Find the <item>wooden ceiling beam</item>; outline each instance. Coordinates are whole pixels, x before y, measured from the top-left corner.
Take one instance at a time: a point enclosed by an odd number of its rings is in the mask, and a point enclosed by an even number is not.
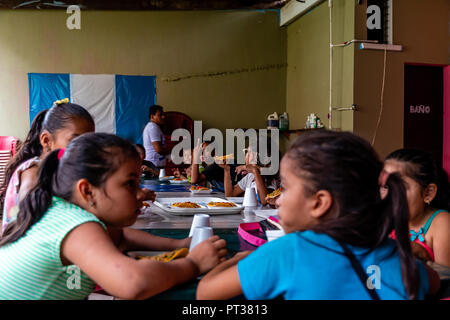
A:
[[[219,10],[242,9],[279,9],[285,5],[290,0],[129,0],[125,1],[121,0],[70,0],[66,1],[62,0],[0,0],[0,9],[57,9],[61,10],[67,8],[68,5],[78,5],[85,10]]]

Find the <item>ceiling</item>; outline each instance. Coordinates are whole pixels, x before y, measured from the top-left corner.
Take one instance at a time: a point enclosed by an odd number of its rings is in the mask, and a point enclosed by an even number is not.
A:
[[[88,10],[219,10],[242,9],[279,9],[291,0],[70,0],[66,1],[44,0],[0,0],[0,9],[65,9],[70,5],[79,5],[81,9]],[[303,2],[303,0],[294,0],[296,1]]]

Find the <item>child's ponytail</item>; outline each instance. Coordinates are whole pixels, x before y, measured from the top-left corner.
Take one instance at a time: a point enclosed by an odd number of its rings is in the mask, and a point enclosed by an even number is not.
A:
[[[38,222],[51,205],[53,192],[52,187],[55,175],[58,169],[58,154],[60,149],[58,149],[53,151],[43,160],[39,169],[38,178],[38,183],[26,196],[19,204],[20,209],[16,220],[9,224],[3,233],[3,235],[0,241],[0,246],[2,246],[15,241],[25,234],[28,229],[35,223]]]
[[[8,183],[14,172],[20,164],[42,153],[42,146],[40,142],[40,136],[42,129],[44,120],[47,113],[48,109],[46,109],[38,113],[32,122],[31,127],[25,140],[21,145],[19,149],[15,155],[7,166],[5,172],[5,178],[3,183],[0,189],[3,190],[1,195],[1,199],[3,199],[5,194]]]
[[[420,280],[416,260],[412,253],[409,237],[409,210],[407,201],[405,196],[406,192],[402,179],[398,174],[390,174],[386,181],[386,185],[389,190],[387,196],[384,200],[386,204],[385,220],[386,231],[390,231],[395,230],[395,239],[401,263],[401,268],[402,278],[406,291],[411,299],[415,299],[418,291]]]

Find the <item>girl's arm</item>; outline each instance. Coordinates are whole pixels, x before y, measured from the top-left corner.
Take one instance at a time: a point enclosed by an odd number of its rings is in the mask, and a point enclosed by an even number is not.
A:
[[[450,213],[440,213],[435,218],[431,227],[432,229],[432,248],[434,253],[435,259],[435,263],[450,267]]]
[[[424,264],[426,269],[429,281],[429,290],[428,294],[431,295],[433,295],[437,293],[440,287],[440,279],[439,274],[428,265],[426,264]]]
[[[205,176],[204,175],[199,173],[199,165],[197,164],[192,164],[191,171],[191,183],[193,184],[197,184],[202,182],[206,180]]]
[[[167,262],[160,262],[146,259],[136,260],[123,255],[114,245],[106,231],[97,223],[89,222],[76,227],[66,236],[61,245],[61,260],[78,266],[94,281],[110,294],[123,299],[145,299],[168,289],[176,285],[187,281],[207,271],[219,263],[220,259],[226,254],[225,241],[216,236],[201,243],[192,250],[187,257]]]
[[[220,264],[203,277],[203,278],[199,283],[197,288],[196,297],[199,300],[218,300],[229,299],[241,295],[242,293],[237,266],[237,263],[251,252],[247,251],[245,252],[241,252],[237,254],[232,258]]]
[[[35,186],[37,182],[37,178],[38,166],[33,166],[22,172],[20,176],[20,185],[18,195],[19,203],[22,199],[26,198],[25,197],[31,189]]]
[[[235,197],[239,196],[244,192],[238,185],[232,186],[232,181],[231,177],[230,166],[226,164],[219,164],[220,167],[223,168],[224,172],[224,184],[225,196],[228,197]]]
[[[180,248],[189,248],[191,239],[192,238],[176,239],[156,236],[149,233],[131,228],[108,228],[108,231],[113,241],[119,249],[121,251],[146,250],[159,251],[172,250]]]
[[[253,174],[257,187],[258,195],[262,205],[265,206],[267,203],[266,197],[268,193],[267,194],[267,189],[264,183],[262,176],[261,176],[259,167],[255,165],[254,165],[250,167]]]

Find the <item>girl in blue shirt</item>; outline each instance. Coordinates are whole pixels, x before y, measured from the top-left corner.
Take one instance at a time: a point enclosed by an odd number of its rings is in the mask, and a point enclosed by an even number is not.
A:
[[[321,130],[302,135],[295,141],[281,161],[280,171],[283,191],[277,202],[280,221],[286,235],[263,245],[253,252],[243,252],[213,269],[200,281],[197,291],[197,299],[228,299],[242,294],[248,299],[272,299],[281,297],[287,299],[421,299],[428,293],[437,291],[434,285],[430,287],[429,282],[439,283],[437,275],[413,257],[408,239],[408,207],[401,178],[395,174],[379,176],[384,166],[368,142],[350,133]],[[378,183],[388,187],[389,193],[382,200]],[[388,237],[392,229],[398,234],[395,241]]]

